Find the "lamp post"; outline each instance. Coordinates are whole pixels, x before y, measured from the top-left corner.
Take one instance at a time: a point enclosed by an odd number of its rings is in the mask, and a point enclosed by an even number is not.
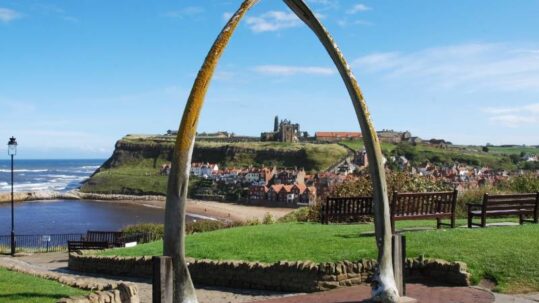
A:
[[[17,145],[16,138],[12,136],[9,140],[8,145],[8,153],[11,157],[11,255],[14,256],[15,254],[15,249],[16,245],[15,241],[14,220],[14,192],[13,188],[14,182],[14,156],[16,155],[17,151]]]

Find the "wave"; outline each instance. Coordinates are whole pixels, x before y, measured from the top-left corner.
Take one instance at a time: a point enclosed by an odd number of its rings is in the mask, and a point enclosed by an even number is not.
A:
[[[47,169],[14,169],[14,172],[46,172],[49,170]],[[9,169],[0,169],[0,172],[9,173],[12,171]]]
[[[86,169],[96,169],[100,167],[100,165],[95,165],[97,166],[82,166],[79,168]]]

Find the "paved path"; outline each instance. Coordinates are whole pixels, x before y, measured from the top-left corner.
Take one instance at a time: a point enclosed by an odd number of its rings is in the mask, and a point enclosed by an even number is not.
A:
[[[136,285],[139,292],[141,303],[152,303],[152,288],[151,281],[145,279],[107,276],[97,276],[70,271],[67,267],[68,256],[67,253],[48,253],[46,254],[36,254],[11,258],[13,257],[0,257],[0,265],[15,265],[43,272],[50,271],[60,273],[66,276],[80,278],[84,278],[103,283],[109,283],[128,282]],[[283,293],[268,291],[251,290],[229,289],[230,288],[197,287],[197,294],[199,303],[235,303],[250,302],[293,295],[289,293]]]
[[[418,300],[418,303],[490,303],[494,302],[494,297],[489,291],[476,288],[466,287],[439,287],[427,286],[420,284],[407,284],[407,295]],[[324,292],[293,297],[288,297],[262,301],[258,301],[257,303],[343,303],[365,303],[369,301],[371,291],[369,286],[363,285],[361,286],[351,287]]]
[[[370,288],[365,285],[312,294],[294,294],[255,290],[244,290],[206,287],[197,289],[197,295],[200,303],[240,303],[245,302],[274,303],[345,303],[366,302],[370,295]],[[473,287],[428,287],[424,285],[411,283],[407,288],[409,296],[417,298],[420,303],[445,303],[492,303],[539,303],[539,293],[513,295],[493,294],[486,290]],[[61,273],[67,276],[87,278],[106,283],[123,281],[135,284],[139,290],[142,303],[151,302],[151,285],[149,280],[121,277],[98,277],[90,275],[82,275],[77,272],[71,272],[67,267],[68,253],[47,253],[13,258],[9,257],[0,257],[0,264],[15,264],[37,270]]]

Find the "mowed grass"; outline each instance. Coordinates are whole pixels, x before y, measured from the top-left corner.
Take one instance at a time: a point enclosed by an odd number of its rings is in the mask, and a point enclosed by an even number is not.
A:
[[[306,260],[321,262],[347,260],[358,260],[364,258],[376,258],[377,253],[373,237],[359,234],[373,231],[373,224],[345,225],[325,225],[310,223],[289,223],[268,225],[248,226],[191,235],[186,238],[186,254],[197,259],[232,260],[243,260],[268,262]],[[530,224],[525,226],[493,227],[482,229],[471,229],[463,228],[440,230],[406,232],[408,257],[423,256],[467,263],[475,283],[486,277],[497,282],[499,292],[539,291],[539,225]],[[101,254],[127,256],[162,255],[162,242],[158,241],[132,248],[108,250]],[[434,221],[398,222],[397,228],[411,227],[434,226]],[[459,219],[459,224],[465,223]]]
[[[83,295],[88,294],[88,292],[67,286],[54,281],[47,280],[16,272],[10,271],[0,267],[0,302],[21,303],[53,303],[64,297]]]

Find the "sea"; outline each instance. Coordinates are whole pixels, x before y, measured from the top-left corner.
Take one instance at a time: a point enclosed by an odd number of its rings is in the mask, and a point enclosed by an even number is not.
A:
[[[14,162],[14,192],[21,192],[44,191],[48,190],[59,191],[68,191],[80,187],[80,183],[88,178],[105,161],[104,159],[64,160],[20,160],[16,159]],[[0,160],[0,192],[11,192],[11,160]]]
[[[139,205],[83,200],[53,200],[51,201],[38,201],[15,203],[15,234],[22,235],[84,233],[88,230],[114,231],[126,226],[141,223],[164,223],[164,213],[162,209]],[[51,190],[63,192],[79,188],[82,182],[90,177],[105,160],[101,159],[67,160],[23,160],[15,159],[14,166],[14,192],[26,192]],[[11,192],[11,160],[0,160],[0,192]],[[0,235],[8,235],[11,230],[11,203],[0,203]],[[189,216],[188,221],[195,220]]]

